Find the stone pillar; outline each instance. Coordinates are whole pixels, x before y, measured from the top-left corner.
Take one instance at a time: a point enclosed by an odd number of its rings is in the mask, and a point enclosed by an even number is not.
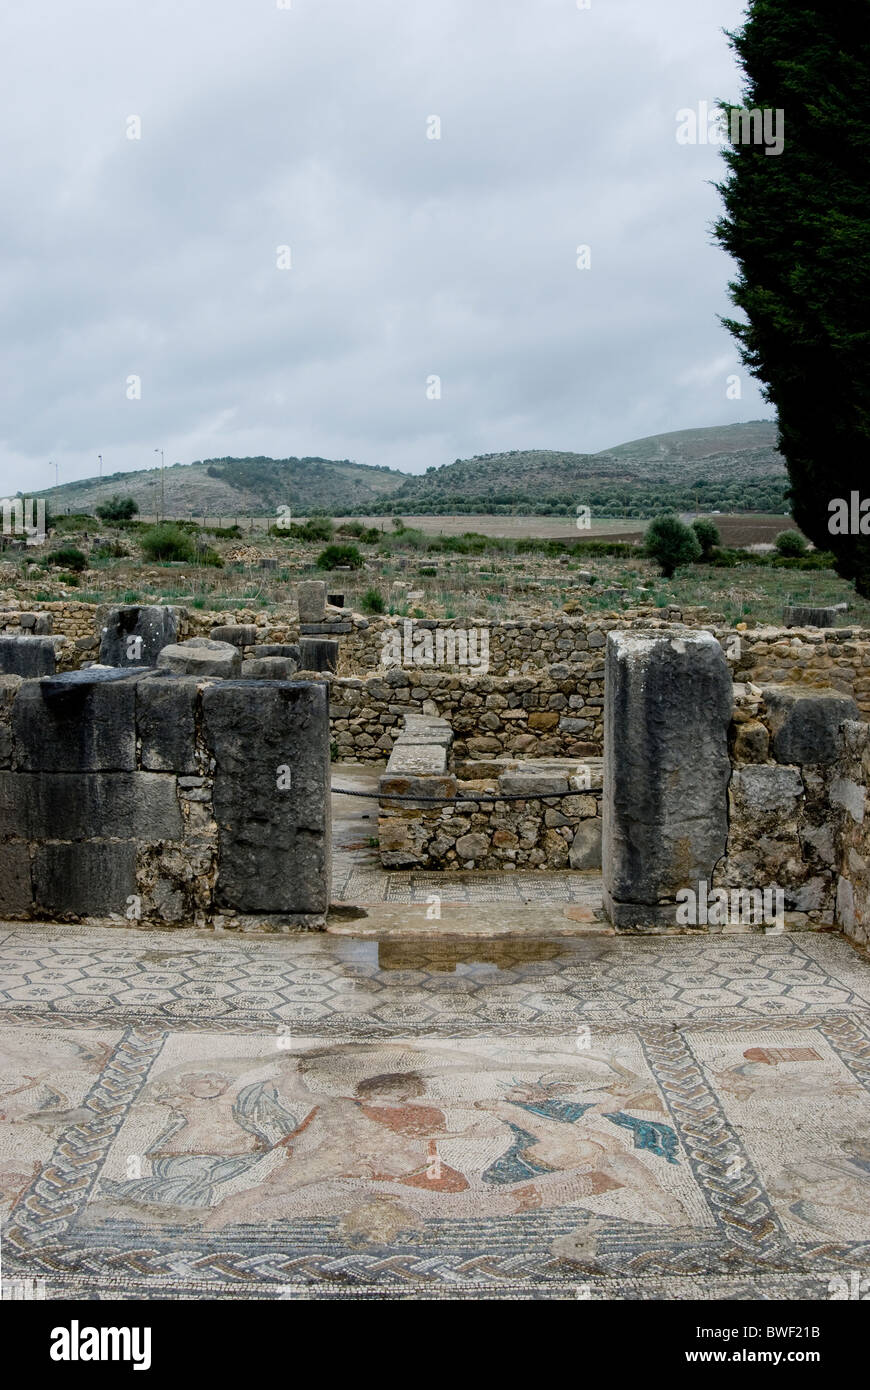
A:
[[[723,650],[711,633],[686,631],[678,634],[619,632],[609,634],[606,657],[603,835],[604,906],[616,927],[651,927],[675,922],[677,890],[712,882],[713,868],[725,852],[727,836],[727,791],[730,769],[727,739],[732,710],[732,681]]]
[[[211,684],[202,693],[205,740],[215,761],[213,814],[219,828],[219,866],[215,895],[218,906],[245,913],[291,914],[322,920],[330,900],[330,753],[328,695],[326,684],[258,681]]]
[[[300,624],[318,624],[324,621],[326,614],[326,582],[319,580],[302,581],[298,586],[297,595]]]
[[[173,607],[157,605],[144,606],[124,606],[110,609],[100,635],[99,661],[101,665],[117,667],[147,667],[155,665],[158,654],[167,646],[177,642],[179,631],[179,611]]]
[[[0,675],[16,675],[26,679],[56,674],[56,652],[55,639],[49,636],[15,635],[1,635],[0,640]]]
[[[335,673],[338,665],[338,642],[334,640],[323,640],[311,638],[301,638],[299,643],[300,655],[300,670],[320,673],[329,671]]]

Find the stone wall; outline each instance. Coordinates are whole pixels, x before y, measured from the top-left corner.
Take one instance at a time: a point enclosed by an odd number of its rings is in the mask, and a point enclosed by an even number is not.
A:
[[[863,719],[870,719],[870,632],[861,629],[789,630],[760,628],[739,634],[717,631],[727,651],[733,648],[735,637],[739,638],[741,653],[730,662],[737,681],[751,681],[757,685],[789,683],[816,688],[832,688],[853,698]]]
[[[280,930],[322,926],[329,901],[330,850],[327,694],[320,683],[198,680],[149,671],[101,670],[38,680],[0,677],[0,916]]]
[[[490,758],[507,755],[524,757],[581,757],[600,754],[603,732],[603,666],[578,667],[561,664],[531,676],[456,675],[442,670],[394,669],[370,678],[342,677],[330,679],[330,713],[333,741],[340,760],[379,761],[388,759],[407,713],[415,711],[447,720],[453,730],[456,755]]]
[[[733,769],[729,789],[729,832],[726,853],[714,875],[715,886],[743,888],[777,887],[784,892],[785,926],[824,928],[840,923],[851,902],[856,924],[867,923],[866,861],[862,864],[861,841],[868,779],[864,765],[868,726],[856,721],[856,703],[837,690],[793,685],[737,686],[730,741]],[[846,729],[851,731],[847,752]]]
[[[379,843],[381,863],[386,867],[420,867],[449,870],[476,869],[595,869],[601,866],[601,760],[591,760],[579,767],[576,762],[503,760],[454,762],[451,753],[453,734],[445,720],[412,715],[407,718],[379,784]]]
[[[843,725],[843,749],[832,784],[832,797],[842,811],[836,842],[838,875],[836,901],[836,922],[850,938],[863,947],[870,947],[870,724],[850,721]]]

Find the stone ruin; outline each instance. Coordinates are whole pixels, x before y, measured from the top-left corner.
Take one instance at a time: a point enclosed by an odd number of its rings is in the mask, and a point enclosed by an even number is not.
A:
[[[573,869],[603,873],[604,910],[619,931],[683,930],[679,896],[688,888],[738,894],[777,886],[787,926],[845,930],[859,944],[870,940],[870,723],[870,640],[853,630],[717,632],[683,626],[675,613],[665,620],[510,622],[493,627],[487,671],[377,667],[393,619],[374,624],[328,602],[323,582],[300,585],[298,623],[223,622],[169,607],[122,607],[99,612],[98,663],[58,674],[55,665],[98,652],[72,605],[41,615],[9,613],[0,642],[0,909],[6,916],[291,928],[323,925],[329,902],[329,760],[334,755],[387,761],[379,783],[379,842],[383,866],[440,870]],[[340,642],[353,668],[377,672],[364,677],[335,675]],[[705,913],[697,929],[718,929]]]

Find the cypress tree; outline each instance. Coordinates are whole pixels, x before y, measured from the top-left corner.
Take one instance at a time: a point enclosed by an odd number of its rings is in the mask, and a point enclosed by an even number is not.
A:
[[[764,144],[732,142],[723,151],[729,175],[718,187],[726,212],[715,224],[715,238],[738,262],[739,276],[729,286],[731,298],[746,320],[722,319],[739,343],[743,363],[763,384],[764,394],[778,412],[779,446],[788,467],[793,518],[818,547],[834,552],[838,573],[853,580],[859,593],[870,598],[870,505],[861,513],[860,501],[870,501],[870,0],[750,0],[744,28],[728,36],[744,74],[743,109],[781,110],[784,114],[784,147],[781,155],[766,154]],[[835,499],[852,502],[852,532],[836,534]],[[731,128],[732,104],[720,103]]]

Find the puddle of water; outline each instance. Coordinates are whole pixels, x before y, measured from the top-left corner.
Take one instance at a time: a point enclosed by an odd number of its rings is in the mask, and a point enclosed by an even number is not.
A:
[[[588,961],[601,955],[609,948],[609,943],[568,939],[492,940],[454,938],[447,940],[385,940],[369,943],[377,952],[377,966],[384,972],[412,970],[490,976],[494,970],[509,972],[521,977],[526,966],[550,962],[565,963],[569,960]]]

